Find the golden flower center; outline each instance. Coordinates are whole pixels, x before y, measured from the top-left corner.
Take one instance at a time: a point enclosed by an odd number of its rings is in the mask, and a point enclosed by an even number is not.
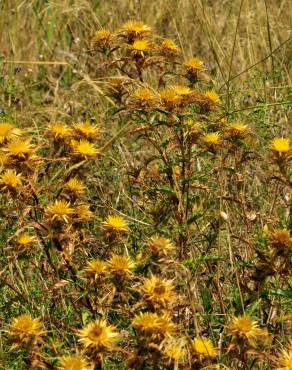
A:
[[[154,292],[155,293],[159,295],[161,295],[165,293],[166,291],[166,290],[165,286],[159,283],[159,284],[156,285],[153,290]]]

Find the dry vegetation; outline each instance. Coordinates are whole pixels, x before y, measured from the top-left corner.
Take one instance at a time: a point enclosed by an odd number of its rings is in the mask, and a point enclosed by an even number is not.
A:
[[[291,217],[291,58],[291,4],[289,0],[161,1],[28,1],[0,1],[0,214],[1,312],[0,369],[34,369],[78,370],[117,369],[269,369],[292,370],[291,256],[292,252]]]

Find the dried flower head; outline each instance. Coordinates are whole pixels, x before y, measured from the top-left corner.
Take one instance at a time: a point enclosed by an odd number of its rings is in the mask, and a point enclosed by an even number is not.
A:
[[[87,361],[83,358],[79,356],[64,356],[59,359],[59,365],[57,369],[60,370],[92,370],[92,366],[89,365]]]
[[[70,217],[73,213],[73,209],[71,208],[69,203],[63,200],[55,200],[55,202],[47,206],[46,211],[53,221],[54,220],[63,221],[67,223],[68,223]]]
[[[86,158],[95,158],[98,154],[99,153],[98,149],[95,148],[94,144],[87,140],[82,140],[78,141],[72,140],[71,143],[72,147],[74,151],[75,155],[81,156]]]
[[[20,130],[13,125],[9,123],[0,123],[0,143],[2,143],[6,141],[8,141],[15,138],[15,137],[20,136],[21,132]]]
[[[11,170],[7,169],[0,177],[0,185],[1,183],[4,188],[13,189],[15,189],[21,186],[22,184],[22,174],[17,174],[15,170]]]
[[[234,317],[228,327],[228,331],[230,335],[233,335],[239,338],[245,339],[249,341],[251,341],[257,337],[262,335],[262,331],[258,326],[257,322],[253,320],[250,316],[242,315],[244,316]]]
[[[73,124],[73,128],[76,134],[87,139],[91,139],[100,136],[101,131],[99,127],[88,122],[83,122],[85,123],[77,123]]]
[[[126,221],[122,216],[114,215],[109,215],[106,220],[102,223],[104,229],[110,232],[114,232],[119,233],[127,232],[130,230]]]
[[[212,343],[209,339],[205,338],[196,338],[192,340],[191,344],[196,356],[197,356],[200,361],[205,360],[203,359],[213,358],[217,356],[217,352]]]
[[[280,156],[285,155],[291,151],[290,141],[288,138],[284,138],[282,137],[280,138],[274,138],[270,144],[270,148],[277,154]]]
[[[159,50],[163,55],[170,56],[176,55],[180,53],[180,51],[178,47],[174,42],[174,41],[170,39],[166,39],[162,41],[162,42],[159,46]]]
[[[149,247],[153,253],[154,254],[160,256],[167,256],[172,249],[173,251],[173,246],[170,240],[160,236],[154,236],[150,238],[148,244]]]
[[[105,274],[106,270],[107,270],[107,266],[106,262],[101,260],[96,259],[88,262],[87,265],[84,270],[88,275],[94,275],[94,277],[95,279],[104,274]]]
[[[113,254],[109,260],[108,259],[107,265],[110,272],[117,275],[130,275],[135,265],[134,263],[129,256],[125,255],[119,255]]]
[[[77,178],[75,177],[74,177],[70,179],[65,185],[66,188],[73,193],[77,194],[81,194],[84,193],[85,188],[86,188],[83,182]]]
[[[77,205],[74,210],[74,214],[81,220],[87,220],[93,217],[93,214],[90,209],[90,205],[86,204],[79,204],[81,205]]]
[[[144,299],[153,305],[156,305],[164,307],[174,302],[177,297],[175,291],[175,287],[170,280],[162,279],[152,275],[150,279],[145,279],[142,289],[141,288],[143,295]]]
[[[91,350],[95,349],[99,351],[106,350],[110,350],[113,346],[118,336],[118,334],[115,327],[107,324],[106,320],[100,319],[95,321],[91,322],[78,332],[80,338],[79,340],[86,350]]]
[[[72,132],[71,128],[70,128],[66,125],[63,123],[58,122],[50,124],[49,129],[53,136],[57,139],[62,139],[66,138],[70,136]]]
[[[40,318],[32,318],[32,316],[28,314],[23,314],[14,318],[13,318],[12,322],[9,328],[8,332],[11,336],[16,337],[16,339],[23,343],[25,343],[34,337],[41,337],[44,333],[43,326],[41,322]]]

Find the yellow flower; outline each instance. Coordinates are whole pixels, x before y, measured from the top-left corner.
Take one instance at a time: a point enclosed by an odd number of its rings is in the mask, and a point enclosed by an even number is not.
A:
[[[151,48],[150,41],[137,39],[138,40],[135,40],[133,44],[129,45],[129,48],[133,50],[132,51],[133,55],[140,56],[144,57],[144,54],[152,49]]]
[[[85,187],[84,183],[75,177],[73,177],[65,185],[67,189],[74,193],[78,194],[82,194],[84,192],[85,188]]]
[[[58,123],[51,123],[49,127],[51,132],[55,138],[62,138],[62,139],[67,137],[71,134],[72,130],[68,126],[63,123],[56,122]]]
[[[180,51],[178,47],[174,42],[174,41],[170,39],[166,39],[164,40],[163,40],[159,47],[160,50],[162,54],[169,55],[174,55],[179,54]]]
[[[86,158],[92,158],[96,157],[99,152],[95,147],[94,144],[86,140],[81,140],[78,142],[72,140],[71,144],[76,155],[80,155]]]
[[[176,85],[171,87],[175,92],[177,95],[182,96],[187,96],[191,94],[192,92],[192,91],[189,87],[182,85]]]
[[[89,366],[89,365],[86,360],[81,357],[77,356],[64,356],[60,358],[59,363],[58,370],[92,370],[92,366]]]
[[[134,262],[131,260],[129,256],[125,255],[119,255],[113,254],[110,259],[110,260],[107,261],[107,265],[110,271],[115,274],[122,275],[129,275],[133,272],[131,271],[135,266]]]
[[[36,241],[36,237],[28,234],[29,233],[23,233],[18,236],[17,240],[16,240],[19,245],[23,246],[27,246],[32,244]]]
[[[194,338],[191,343],[193,349],[200,361],[201,361],[208,358],[212,358],[216,357],[217,353],[217,352],[212,343],[209,339],[205,338]]]
[[[215,105],[219,104],[220,103],[220,99],[218,94],[214,91],[210,90],[210,91],[205,92],[203,96],[207,99],[210,104]]]
[[[120,33],[120,35],[130,38],[140,37],[149,35],[152,31],[152,29],[148,26],[138,21],[129,21],[122,26],[119,33]]]
[[[203,141],[208,145],[218,145],[221,141],[220,133],[216,132],[212,133],[209,133],[205,135],[204,134]]]
[[[127,232],[130,230],[126,221],[123,217],[116,215],[109,215],[106,220],[101,224],[103,224],[103,228],[107,230],[116,232],[120,233],[123,232]]]
[[[160,92],[160,96],[163,103],[166,107],[167,108],[171,108],[175,107],[179,105],[181,101],[181,96],[178,95],[173,88],[166,88]]]
[[[173,361],[178,362],[183,360],[186,355],[186,351],[185,346],[186,346],[186,342],[184,338],[180,338],[178,339],[170,339],[165,342],[164,345],[163,353],[165,357]]]
[[[8,153],[9,155],[20,158],[27,158],[32,152],[32,145],[31,145],[29,140],[23,140],[17,139],[13,141],[9,142],[5,149]]]
[[[94,276],[95,279],[99,276],[104,274],[106,272],[107,266],[106,262],[96,259],[95,260],[89,261],[87,264],[87,265],[84,270],[87,273]]]
[[[100,128],[95,125],[90,124],[89,122],[84,122],[86,123],[75,123],[73,126],[74,131],[78,134],[86,138],[95,138],[99,136],[101,132]]]
[[[4,167],[6,165],[9,163],[9,155],[2,150],[0,150],[0,166]]]
[[[253,320],[250,316],[242,315],[244,316],[234,317],[228,327],[228,331],[230,335],[234,335],[241,338],[248,340],[252,340],[261,335],[262,335],[262,331],[258,326],[257,322]]]
[[[150,106],[157,102],[157,98],[153,92],[150,89],[146,88],[140,88],[135,92],[133,96],[134,100],[142,106]]]
[[[272,150],[280,155],[288,153],[291,149],[290,145],[290,141],[288,138],[284,138],[282,137],[280,138],[274,138],[271,143],[270,146],[270,147]]]
[[[6,170],[0,177],[0,183],[6,187],[9,188],[15,189],[20,186],[22,185],[22,176],[21,174],[17,174],[15,170]]]
[[[8,141],[12,139],[21,134],[21,131],[11,124],[9,123],[0,123],[0,143],[3,143],[4,141]]]
[[[78,205],[74,210],[74,212],[79,219],[83,219],[84,220],[89,219],[93,217],[93,213],[90,210],[90,206],[87,204],[81,204],[83,205]]]
[[[226,128],[226,131],[231,135],[229,136],[240,138],[244,138],[249,132],[250,131],[248,125],[245,124],[241,122],[235,122],[230,125],[230,126]]]
[[[175,287],[170,280],[162,279],[153,275],[150,279],[145,279],[144,284],[142,288],[142,291],[147,302],[148,300],[151,304],[165,307],[169,304],[173,303],[177,297],[175,293]]]
[[[93,322],[91,322],[86,326],[83,329],[79,330],[78,334],[81,338],[79,340],[85,348],[85,349],[92,350],[92,349],[103,350],[111,349],[114,343],[118,336],[118,334],[115,327],[107,324],[106,320],[100,319]]]
[[[204,62],[199,59],[195,58],[189,58],[184,64],[185,69],[186,67],[187,73],[189,73],[191,75],[197,75],[198,72],[205,70]]]
[[[291,340],[286,349],[283,349],[278,360],[281,367],[280,367],[275,370],[292,370],[292,340]]]
[[[68,223],[69,219],[73,212],[73,209],[71,208],[69,203],[63,200],[55,200],[55,202],[49,205],[46,210],[48,214],[52,216],[52,220],[56,220],[63,221],[67,223]]]
[[[104,47],[108,45],[112,36],[111,32],[108,29],[102,28],[95,33],[95,36],[93,40],[93,45],[97,47]]]
[[[38,336],[40,336],[44,333],[43,326],[39,318],[32,318],[32,316],[28,314],[23,314],[14,318],[13,319],[8,331],[10,335],[15,337],[22,342],[27,342],[30,338]]]
[[[176,328],[175,324],[171,320],[168,314],[159,315],[156,313],[148,312],[140,313],[135,316],[132,322],[132,326],[141,332],[141,333],[155,337],[170,337]]]
[[[173,246],[170,240],[163,237],[158,236],[155,236],[151,237],[148,243],[149,247],[153,253],[159,255],[159,256],[164,255],[162,256],[167,256],[169,252],[173,249]]]

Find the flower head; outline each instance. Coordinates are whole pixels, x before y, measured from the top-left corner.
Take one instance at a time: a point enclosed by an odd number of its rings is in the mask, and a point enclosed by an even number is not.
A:
[[[227,133],[232,137],[237,138],[244,138],[249,132],[250,131],[248,125],[245,124],[241,122],[234,122],[226,128]]]
[[[32,153],[32,145],[31,145],[29,140],[25,140],[15,139],[15,140],[8,143],[5,149],[11,157],[12,156],[16,158],[23,159],[24,159],[29,157]]]
[[[27,233],[21,233],[16,240],[17,244],[23,247],[27,247],[36,242],[36,237]]]
[[[165,341],[163,348],[163,353],[166,358],[175,362],[178,362],[183,360],[186,355],[186,350],[185,345],[186,347],[186,342],[184,338],[174,339],[172,338]]]
[[[167,256],[169,252],[173,249],[173,246],[170,240],[160,236],[154,236],[150,238],[148,244],[149,247],[153,253],[159,256]]]
[[[252,340],[261,335],[262,335],[262,331],[258,326],[257,322],[253,320],[250,316],[242,315],[244,316],[234,317],[228,327],[228,331],[230,335],[234,335],[240,338],[248,340]]]
[[[87,140],[80,140],[79,142],[74,140],[72,140],[71,143],[75,154],[79,156],[82,156],[86,158],[93,158],[97,156],[99,152],[98,149],[95,148],[94,144],[90,142]]]
[[[106,220],[102,223],[104,229],[109,231],[112,232],[120,233],[127,232],[130,230],[126,221],[123,217],[116,215],[109,215]]]
[[[3,143],[4,141],[8,141],[20,135],[21,133],[22,132],[13,125],[9,123],[0,123],[0,143]]]
[[[203,96],[207,101],[210,105],[214,106],[220,103],[220,99],[218,94],[214,91],[213,90],[209,90],[203,94]]]
[[[205,338],[196,338],[192,340],[191,345],[192,343],[192,348],[199,359],[201,361],[208,358],[212,358],[216,357],[217,353],[217,352],[212,343],[209,339]]]
[[[129,41],[135,38],[139,38],[144,37],[149,35],[152,31],[151,27],[150,27],[146,25],[142,22],[136,21],[129,21],[124,24],[121,28],[119,32],[120,35],[125,37],[129,39]]]
[[[107,324],[106,320],[100,319],[95,321],[91,322],[78,332],[79,337],[80,337],[79,341],[81,342],[85,349],[90,350],[94,349],[99,350],[106,350],[111,349],[114,343],[118,336],[115,327]]]
[[[278,359],[278,363],[279,363],[281,367],[279,367],[275,370],[292,370],[292,341],[290,341],[290,342],[287,347],[288,348],[283,349]]]
[[[135,316],[132,322],[132,326],[138,330],[145,335],[149,335],[154,338],[159,338],[170,337],[176,328],[175,324],[171,320],[168,314],[160,314],[149,312],[140,313]]]
[[[68,223],[69,219],[69,218],[73,213],[73,209],[71,208],[69,203],[63,200],[55,200],[55,202],[49,205],[46,210],[49,215],[51,216],[52,220],[56,220],[63,221],[67,223]]]
[[[203,140],[205,143],[206,144],[210,146],[215,146],[219,144],[220,144],[221,140],[220,133],[216,132],[212,132],[214,133],[209,133],[203,136]]]
[[[199,59],[195,58],[189,58],[184,64],[184,66],[188,74],[195,77],[197,76],[198,72],[204,71],[206,69],[204,65],[204,62]]]
[[[164,307],[174,302],[176,298],[175,287],[170,280],[162,279],[152,275],[150,279],[145,279],[144,284],[142,288],[142,291],[146,301],[150,302],[152,305],[156,305]]]
[[[0,184],[1,184],[5,187],[11,189],[15,189],[22,185],[22,176],[21,174],[17,174],[15,170],[6,170],[0,177]]]
[[[101,132],[100,128],[95,125],[92,125],[92,124],[88,122],[83,122],[85,123],[75,123],[73,126],[74,131],[80,136],[87,138],[85,139],[95,138],[99,136]]]
[[[60,370],[91,370],[93,366],[89,366],[89,365],[86,360],[79,356],[64,356],[59,359],[59,365],[57,369]]]
[[[182,99],[180,95],[179,96],[173,88],[166,88],[160,92],[160,96],[163,103],[166,108],[170,109],[175,107],[179,105],[180,104]]]
[[[63,139],[69,137],[72,132],[71,128],[70,128],[66,125],[63,123],[57,122],[56,123],[52,123],[49,127],[50,131],[55,138],[58,139]]]
[[[23,314],[14,318],[13,319],[8,331],[10,335],[15,337],[20,341],[24,343],[26,342],[33,337],[41,336],[44,333],[43,326],[39,318],[32,318],[32,316],[28,314]]]
[[[87,265],[84,270],[88,275],[94,275],[95,280],[98,276],[102,275],[106,272],[107,268],[107,263],[101,260],[96,259],[88,262]]]
[[[93,214],[90,209],[90,205],[86,204],[80,204],[82,205],[77,205],[74,210],[74,214],[80,219],[83,220],[87,220],[93,217]]]
[[[292,250],[292,237],[290,231],[286,229],[273,229],[269,234],[269,239],[273,248],[277,251],[278,254],[285,254],[290,251]]]
[[[146,52],[149,52],[152,48],[150,42],[147,40],[138,39],[133,42],[134,43],[129,45],[129,48],[132,49],[132,54],[136,56],[139,56],[144,57]]]
[[[134,263],[129,256],[125,255],[119,255],[113,254],[107,263],[108,269],[113,273],[119,275],[130,275],[135,265]]]
[[[152,106],[157,102],[157,98],[156,96],[150,89],[146,88],[141,88],[137,90],[136,90],[133,96],[134,101],[138,103],[141,107],[147,107]]]
[[[70,179],[65,185],[66,188],[73,193],[77,194],[81,194],[84,192],[85,188],[85,186],[83,182],[75,177],[74,177]]]
[[[166,39],[164,40],[163,40],[159,47],[160,52],[164,55],[169,56],[175,55],[179,54],[180,51],[178,47],[174,42],[174,41],[170,39]]]
[[[282,155],[284,155],[291,151],[290,141],[288,138],[284,138],[283,137],[279,138],[274,138],[270,144],[270,148],[276,153],[281,156]]]
[[[103,48],[109,45],[112,35],[110,31],[108,29],[102,28],[96,32],[93,41],[93,46],[99,48],[99,47]]]

